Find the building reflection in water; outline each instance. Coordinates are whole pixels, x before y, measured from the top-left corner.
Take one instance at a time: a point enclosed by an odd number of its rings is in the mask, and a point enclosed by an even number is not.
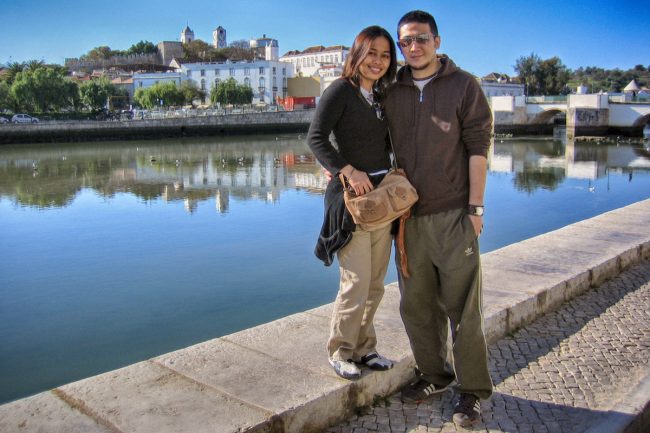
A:
[[[35,146],[26,145],[9,150],[0,149],[0,194],[23,206],[48,207],[66,207],[83,188],[92,188],[100,195],[110,197],[118,193],[128,192],[145,201],[160,199],[170,202],[181,201],[188,212],[195,212],[201,202],[214,199],[216,212],[228,213],[231,199],[244,200],[261,200],[272,204],[280,201],[283,191],[299,189],[308,193],[323,194],[327,184],[327,179],[303,140],[294,138],[275,140],[268,138],[241,138],[225,143],[181,142],[161,143],[89,143],[81,145]],[[490,149],[489,170],[493,173],[512,173],[515,186],[522,191],[532,191],[538,188],[554,189],[566,178],[593,180],[606,176],[608,172],[629,173],[631,180],[635,170],[650,170],[650,152],[640,143],[608,143],[570,142],[547,139],[496,139]]]

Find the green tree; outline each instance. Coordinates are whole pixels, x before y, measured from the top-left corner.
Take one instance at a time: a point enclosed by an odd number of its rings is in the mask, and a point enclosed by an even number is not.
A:
[[[132,45],[129,49],[123,53],[127,55],[138,54],[142,54],[157,53],[157,47],[151,42],[142,40],[137,43]]]
[[[88,81],[85,82],[79,86],[79,91],[81,98],[81,102],[87,107],[92,110],[98,110],[106,106],[109,96],[122,96],[114,84],[112,84],[109,79],[105,77],[101,77],[101,78]]]
[[[10,85],[12,84],[17,74],[25,69],[26,64],[19,62],[11,62],[7,64],[5,73],[2,76],[3,81]]]
[[[158,83],[148,88],[141,88],[137,89],[134,95],[134,101],[140,106],[149,109],[161,106],[178,106],[183,104],[184,98],[182,91],[172,82],[167,82],[165,83]]]
[[[15,103],[11,95],[9,83],[2,81],[0,81],[0,111],[5,110],[13,110],[15,107]]]
[[[181,85],[180,90],[183,96],[183,104],[193,104],[193,100],[202,100],[206,97],[206,92],[199,89],[197,85],[192,81],[183,81]]]
[[[571,74],[570,72],[558,57],[553,57],[547,60],[543,60],[533,52],[531,55],[526,57],[521,57],[517,60],[514,68],[520,79],[526,86],[526,91],[527,95],[555,95],[564,94],[568,91],[567,87]]]
[[[187,61],[213,61],[217,59],[217,55],[214,48],[205,42],[199,39],[197,39],[183,45],[184,53],[184,59]]]
[[[552,58],[542,61],[539,66],[539,73],[540,93],[543,95],[557,95],[570,93],[567,84],[570,78],[570,72],[558,57],[552,57]]]
[[[70,107],[70,101],[75,97],[68,93],[72,91],[79,92],[75,87],[67,83],[66,77],[58,69],[47,67],[40,67],[34,70],[26,70],[17,74],[11,88],[11,94],[16,102],[17,107],[31,111],[46,112]]]
[[[113,56],[120,52],[113,51],[110,47],[106,46],[100,46],[92,49],[86,54],[81,56],[81,60],[99,60],[108,59]]]
[[[252,88],[248,86],[238,84],[235,79],[231,77],[227,80],[212,88],[210,95],[210,99],[213,104],[219,103],[223,105],[230,104],[238,105],[245,104],[249,104],[252,102],[253,94]]]
[[[134,93],[134,102],[139,106],[144,108],[151,109],[156,106],[156,101],[154,100],[152,95],[148,88],[138,88]]]

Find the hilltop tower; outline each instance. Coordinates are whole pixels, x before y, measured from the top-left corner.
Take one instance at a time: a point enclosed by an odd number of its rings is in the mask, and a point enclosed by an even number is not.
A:
[[[227,48],[226,31],[223,27],[219,26],[213,32],[213,46],[218,49]]]
[[[187,25],[185,29],[181,32],[181,42],[186,44],[191,42],[195,39],[194,35],[194,32],[190,29],[188,25]]]

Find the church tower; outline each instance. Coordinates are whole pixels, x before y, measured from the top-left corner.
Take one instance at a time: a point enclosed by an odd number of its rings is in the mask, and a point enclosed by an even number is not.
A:
[[[214,47],[219,49],[226,48],[227,46],[226,35],[226,31],[223,27],[219,26],[213,32],[213,45]]]
[[[192,42],[195,38],[194,37],[194,32],[188,27],[190,26],[186,26],[186,27],[181,33],[181,42],[185,44]]]

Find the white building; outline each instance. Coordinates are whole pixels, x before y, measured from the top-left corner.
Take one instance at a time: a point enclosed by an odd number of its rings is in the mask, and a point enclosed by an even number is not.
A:
[[[194,32],[188,27],[190,26],[186,26],[186,27],[181,33],[180,37],[180,41],[185,44],[192,42],[195,38],[194,36]]]
[[[213,32],[213,45],[215,48],[222,49],[227,47],[226,32],[226,31],[223,27],[219,26]]]
[[[159,83],[173,82],[176,86],[180,87],[181,81],[181,74],[178,72],[161,72],[157,73],[134,73],[132,78],[133,80],[133,93],[140,88],[147,88]]]
[[[248,86],[253,89],[253,103],[276,104],[276,97],[286,98],[287,89],[287,80],[294,76],[293,66],[284,62],[267,60],[232,62],[227,61],[222,63],[213,62],[185,63],[180,65],[180,73],[182,81],[190,80],[209,95],[213,87],[230,78],[234,78],[238,84]]]
[[[492,73],[480,79],[480,84],[485,96],[489,98],[495,96],[523,96],[525,93],[525,84],[514,82],[510,77],[504,74]]]
[[[341,45],[328,47],[318,46],[310,47],[302,51],[293,50],[286,53],[280,57],[280,61],[292,63],[295,67],[296,75],[307,76],[320,76],[319,70],[326,66],[330,73],[333,67],[341,69],[349,52],[349,48]]]
[[[269,38],[264,34],[262,38],[252,39],[249,42],[249,48],[257,50],[257,56],[264,59],[268,60],[277,61],[279,56],[279,45],[276,39]]]

